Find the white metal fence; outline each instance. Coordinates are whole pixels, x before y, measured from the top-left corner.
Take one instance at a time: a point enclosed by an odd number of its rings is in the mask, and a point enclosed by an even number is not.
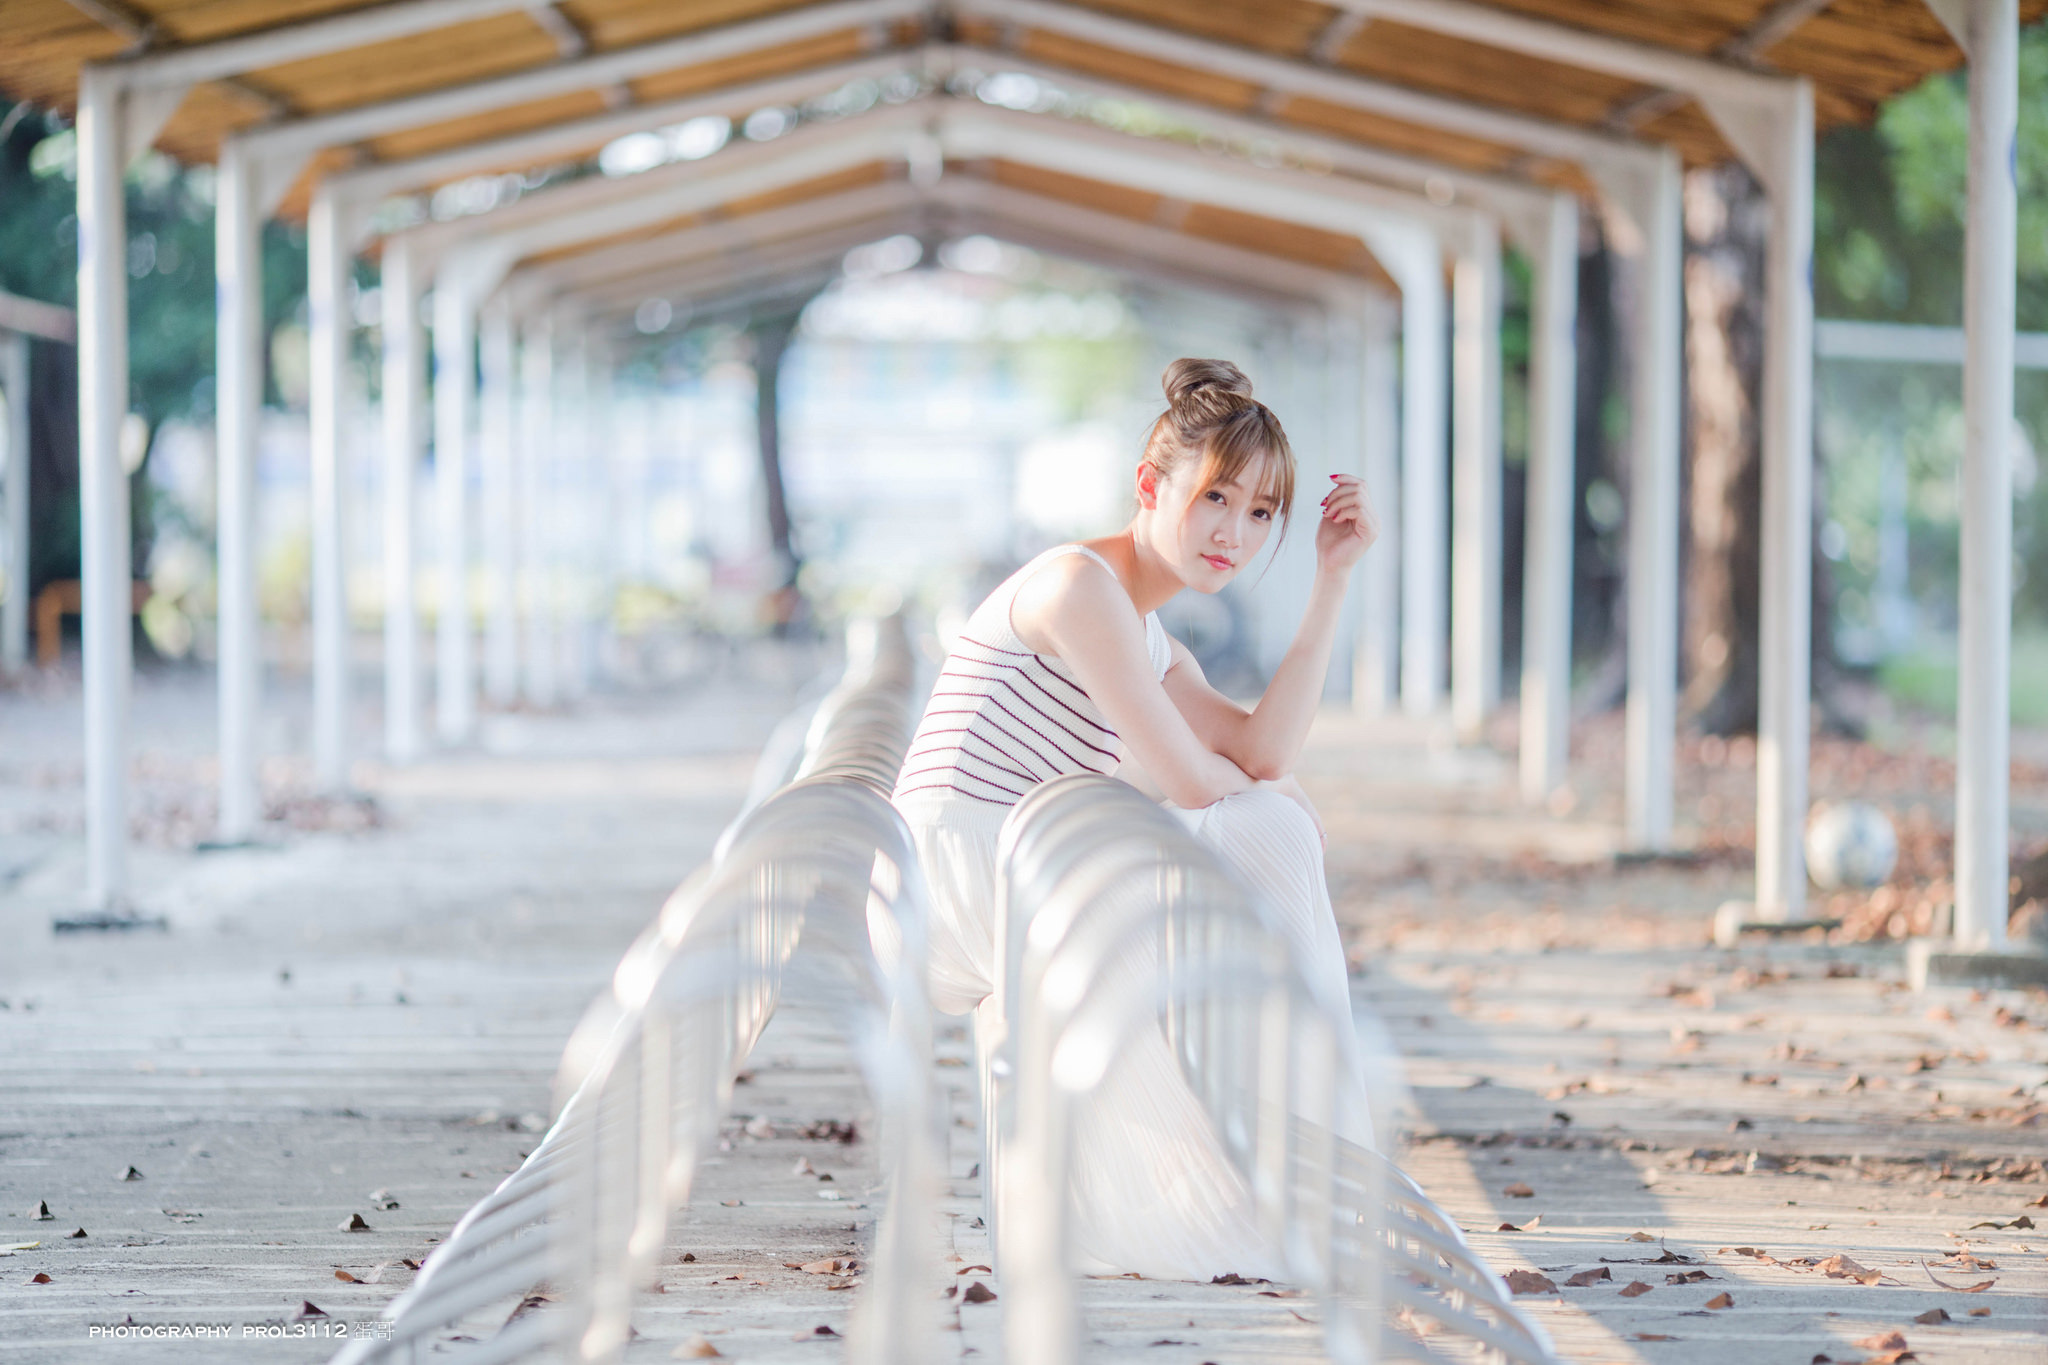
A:
[[[676,891],[618,966],[612,986],[576,1029],[561,1065],[559,1117],[524,1165],[466,1215],[385,1314],[390,1337],[350,1343],[336,1365],[446,1358],[473,1365],[549,1354],[589,1362],[616,1360],[626,1345],[635,1289],[648,1281],[666,1238],[670,1212],[686,1203],[699,1157],[716,1144],[736,1074],[782,998],[798,999],[833,1016],[852,1043],[880,1118],[888,1201],[848,1342],[851,1360],[918,1363],[932,1354],[930,1222],[941,1140],[930,1086],[930,1014],[924,998],[924,897],[909,834],[885,797],[909,734],[911,659],[900,619],[855,630],[846,680],[818,705],[794,778],[727,829],[714,860]],[[475,1343],[438,1339],[467,1316],[544,1283],[553,1302]]]
[[[1080,774],[1045,783],[1029,793],[1004,826],[997,909],[999,1038],[989,1050],[985,1101],[995,1237],[1007,1294],[1005,1343],[1008,1365],[1072,1365],[1083,1338],[1066,1194],[1073,1118],[1140,1028],[1158,1027],[1253,1199],[1258,1225],[1298,1283],[1321,1297],[1326,1347],[1342,1363],[1392,1356],[1436,1357],[1419,1339],[1392,1329],[1392,1311],[1527,1365],[1548,1365],[1556,1359],[1546,1336],[1516,1310],[1501,1279],[1468,1246],[1454,1223],[1373,1146],[1371,1098],[1386,1099],[1387,1082],[1363,1083],[1365,1063],[1341,1002],[1319,1001],[1263,907],[1178,822],[1124,783]]]

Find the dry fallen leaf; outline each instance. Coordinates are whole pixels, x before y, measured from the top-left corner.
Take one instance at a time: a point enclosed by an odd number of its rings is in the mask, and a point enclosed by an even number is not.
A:
[[[671,1353],[672,1358],[682,1359],[701,1358],[721,1358],[721,1353],[704,1337],[699,1335],[690,1337],[678,1345]]]
[[[840,1258],[829,1258],[793,1266],[804,1273],[817,1275],[826,1274],[836,1274],[850,1272],[855,1263],[851,1260]]]
[[[742,1206],[744,1201],[737,1199],[719,1201],[724,1207],[737,1207]]]
[[[315,1318],[325,1318],[329,1316],[325,1311],[309,1301],[302,1301],[299,1308],[288,1321],[293,1322],[300,1322]]]
[[[1496,1230],[1498,1232],[1520,1232],[1522,1229],[1516,1225],[1504,1222],[1499,1225]]]
[[[798,1341],[806,1341],[818,1339],[830,1339],[837,1338],[840,1334],[827,1325],[820,1325],[807,1332],[801,1331],[795,1334],[792,1339]]]
[[[81,1227],[77,1229],[71,1234],[69,1234],[67,1239],[84,1239],[88,1237],[86,1230]]]
[[[39,1272],[29,1281],[33,1284],[48,1284],[53,1282],[51,1277],[46,1273]]]
[[[963,1302],[976,1304],[989,1302],[997,1300],[997,1294],[988,1288],[984,1282],[978,1280],[968,1286],[961,1296]]]
[[[1950,1315],[1944,1310],[1938,1307],[1917,1315],[1913,1320],[1917,1323],[1927,1325],[1937,1324],[1952,1321]]]
[[[363,1282],[347,1270],[336,1269],[333,1276],[339,1281],[352,1284]]]
[[[1870,1337],[1852,1342],[1857,1348],[1879,1351],[1901,1350],[1906,1348],[1907,1343],[1902,1333],[1895,1330],[1876,1334]]]
[[[1875,1285],[1882,1277],[1882,1273],[1861,1265],[1848,1256],[1840,1254],[1826,1258],[1816,1267],[1826,1276],[1832,1278],[1851,1278],[1864,1285]]]
[[[117,1178],[121,1181],[139,1181],[145,1178],[135,1166],[131,1165]]]
[[[352,1213],[349,1218],[339,1225],[340,1230],[351,1232],[365,1232],[373,1230],[360,1213]]]
[[[1533,1188],[1522,1182],[1514,1182],[1503,1188],[1503,1193],[1509,1197],[1518,1198],[1533,1198],[1535,1194]]]
[[[53,1221],[55,1217],[46,1201],[39,1201],[37,1209],[30,1215],[35,1221]]]
[[[1629,1235],[1626,1240],[1630,1242],[1647,1243],[1657,1240],[1653,1235],[1643,1231],[1638,1231]]]
[[[1725,1291],[1706,1302],[1705,1307],[1709,1309],[1724,1309],[1734,1306],[1733,1296]]]
[[[1569,1277],[1566,1283],[1572,1287],[1586,1287],[1605,1281],[1611,1281],[1612,1277],[1607,1267],[1603,1266],[1594,1269],[1580,1272]]]
[[[1632,1298],[1652,1292],[1653,1286],[1638,1279],[1625,1286],[1619,1291],[1620,1296]]]
[[[1923,1262],[1923,1271],[1933,1283],[1942,1288],[1954,1291],[1968,1293],[1981,1293],[1998,1283],[1995,1279],[1986,1280],[1970,1285],[1953,1284],[1935,1276],[1927,1263]]]
[[[1974,1307],[1968,1310],[1968,1316],[1977,1317],[1990,1317],[1992,1310],[1987,1306],[1982,1306],[1978,1307]]]
[[[379,1189],[369,1194],[368,1199],[372,1207],[381,1210],[395,1210],[400,1208],[400,1204],[390,1193],[388,1189]]]
[[[992,1273],[992,1266],[977,1264],[965,1266],[955,1271],[955,1275],[963,1275],[976,1272]]]
[[[1632,1335],[1631,1340],[1650,1342],[1665,1342],[1678,1340],[1678,1338],[1669,1335],[1652,1333],[1637,1333]]]
[[[1511,1270],[1503,1277],[1513,1294],[1542,1293],[1555,1292],[1556,1284],[1546,1276],[1536,1271],[1524,1270]]]

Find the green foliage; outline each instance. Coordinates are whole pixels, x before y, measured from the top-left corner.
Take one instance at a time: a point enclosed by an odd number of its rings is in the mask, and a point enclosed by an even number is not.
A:
[[[213,182],[211,168],[185,169],[159,154],[149,154],[130,170],[127,179],[131,407],[155,428],[168,419],[211,417],[215,355]],[[0,156],[0,290],[71,307],[76,301],[77,246],[75,140],[72,131],[48,115],[27,111],[14,120]],[[266,334],[302,312],[306,273],[302,231],[274,223],[266,230],[263,247]],[[0,105],[0,121],[13,114],[13,106]]]
[[[1953,325],[1960,322],[1968,156],[1968,93],[1964,72],[1935,76],[1885,104],[1873,128],[1838,128],[1822,138],[1817,152],[1815,286],[1820,315]],[[2015,156],[2019,190],[2018,323],[2023,329],[2048,329],[2048,26],[2036,26],[2021,33],[2018,141]]]

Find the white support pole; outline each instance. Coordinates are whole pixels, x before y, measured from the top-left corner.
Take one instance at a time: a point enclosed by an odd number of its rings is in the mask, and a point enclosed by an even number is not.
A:
[[[1630,484],[1627,608],[1627,687],[1625,733],[1625,803],[1629,843],[1638,849],[1661,850],[1671,846],[1673,821],[1679,597],[1679,534],[1682,336],[1682,168],[1676,151],[1665,148],[1640,192],[1635,223],[1643,238],[1639,256],[1631,420],[1633,432]]]
[[[1360,368],[1356,398],[1361,410],[1361,473],[1380,520],[1380,537],[1361,565],[1358,626],[1354,650],[1353,709],[1369,714],[1386,714],[1396,704],[1399,692],[1400,567],[1402,552],[1399,387],[1395,348],[1398,316],[1394,302],[1376,292],[1367,296],[1362,310]]]
[[[1776,125],[1777,172],[1766,180],[1772,191],[1771,237],[1767,252],[1767,309],[1762,456],[1761,656],[1757,822],[1757,908],[1760,919],[1788,922],[1802,917],[1807,885],[1802,839],[1807,809],[1810,720],[1812,445],[1812,290],[1814,111],[1811,85],[1802,79],[1794,83]]]
[[[415,540],[416,478],[420,451],[423,349],[420,282],[409,244],[401,237],[386,242],[381,264],[383,379],[383,549],[385,741],[386,756],[395,763],[411,762],[420,752],[420,703]]]
[[[0,564],[6,590],[0,605],[0,673],[14,674],[26,666],[29,614],[28,583],[29,483],[30,439],[29,402],[30,340],[25,334],[0,332],[0,390],[4,390],[7,413],[5,440],[4,484],[0,484],[0,508],[4,508],[4,524],[0,524],[0,544],[4,544],[5,558]]]
[[[1542,802],[1565,778],[1569,752],[1575,466],[1576,310],[1578,284],[1579,218],[1576,198],[1561,192],[1553,195],[1533,273],[1527,467],[1519,761],[1521,793],[1526,801]]]
[[[483,551],[489,588],[485,631],[484,692],[493,705],[505,707],[517,702],[519,685],[517,578],[517,527],[515,522],[516,432],[515,335],[509,300],[500,292],[485,307],[481,315],[480,358],[481,385],[479,441]]]
[[[1453,273],[1453,457],[1451,589],[1452,603],[1452,714],[1459,742],[1474,743],[1481,738],[1487,714],[1498,704],[1500,664],[1501,503],[1500,390],[1501,247],[1497,222],[1475,219],[1471,239],[1458,254]]]
[[[624,486],[625,453],[623,449],[626,423],[620,419],[622,398],[617,381],[617,360],[609,343],[595,342],[591,428],[597,441],[598,463],[596,476],[600,481],[599,518],[594,539],[595,600],[597,652],[596,669],[599,678],[616,679],[619,653],[616,625],[616,606],[626,548],[627,509],[632,505]]]
[[[1449,363],[1445,291],[1440,273],[1433,269],[1402,277],[1401,652],[1401,696],[1403,712],[1415,717],[1435,715],[1443,708],[1448,620],[1447,395]]]
[[[519,531],[525,647],[524,688],[527,701],[538,707],[551,707],[557,699],[556,641],[553,620],[553,579],[548,551],[553,512],[548,503],[547,465],[552,453],[553,383],[553,326],[548,310],[538,307],[524,321],[521,334]]]
[[[78,250],[78,375],[87,879],[87,899],[94,907],[118,908],[127,902],[127,771],[132,629],[129,490],[119,446],[128,388],[126,230],[123,191],[123,91],[114,76],[90,66],[81,71],[76,121]]]
[[[1328,472],[1364,476],[1363,415],[1359,384],[1363,373],[1361,308],[1348,298],[1333,299],[1324,314],[1325,349],[1321,374],[1325,417],[1324,438],[1329,453]],[[1332,655],[1333,662],[1326,679],[1325,695],[1333,699],[1351,702],[1355,669],[1350,663],[1356,656],[1358,633],[1359,594],[1347,594]],[[1316,480],[1323,486],[1314,490],[1319,500],[1329,481]]]
[[[1966,24],[1970,98],[1969,162],[1965,276],[1964,452],[1962,482],[1955,937],[1963,948],[1997,950],[2005,945],[2009,896],[2009,767],[2012,517],[2011,437],[2013,428],[2016,273],[2016,173],[2018,25],[2016,0],[1968,0]]]
[[[435,357],[433,391],[438,596],[436,690],[437,737],[446,745],[467,741],[474,722],[474,666],[468,582],[469,563],[467,481],[476,399],[476,305],[459,272],[443,270],[433,292],[433,344]]]
[[[557,557],[561,579],[561,617],[563,628],[562,690],[571,700],[588,694],[593,646],[589,606],[590,510],[594,490],[591,480],[597,453],[591,434],[589,347],[584,329],[573,313],[559,314],[554,333],[561,351],[560,419],[555,423],[557,485],[551,501],[557,509]]]
[[[256,462],[263,379],[259,167],[244,147],[231,138],[221,151],[216,184],[217,428],[217,568],[219,783],[218,841],[230,846],[254,837],[261,819],[258,741],[262,700],[262,646],[257,589]]]
[[[343,464],[343,416],[346,347],[350,323],[348,297],[350,250],[345,208],[331,188],[323,186],[314,193],[307,226],[309,334],[310,503],[312,570],[310,609],[313,653],[313,750],[316,781],[330,791],[348,787],[348,726],[350,658]]]

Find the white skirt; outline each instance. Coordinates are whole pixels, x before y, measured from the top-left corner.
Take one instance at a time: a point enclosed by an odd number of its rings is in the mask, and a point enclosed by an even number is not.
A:
[[[1139,1029],[1107,1078],[1076,1111],[1071,1171],[1074,1245],[1085,1273],[1135,1272],[1149,1278],[1199,1280],[1230,1272],[1265,1278],[1282,1277],[1282,1257],[1254,1227],[1250,1192],[1232,1167],[1156,1023]],[[950,1013],[976,1012],[978,1030],[996,1022],[981,1017],[992,1006],[997,835],[1010,809],[940,792],[919,792],[897,801],[915,840],[930,894],[930,985],[934,1007]],[[1340,1003],[1349,1018],[1347,973],[1324,874],[1321,840],[1311,820],[1295,803],[1271,791],[1252,791],[1191,811],[1167,807],[1265,903],[1290,938],[1320,1000]]]

